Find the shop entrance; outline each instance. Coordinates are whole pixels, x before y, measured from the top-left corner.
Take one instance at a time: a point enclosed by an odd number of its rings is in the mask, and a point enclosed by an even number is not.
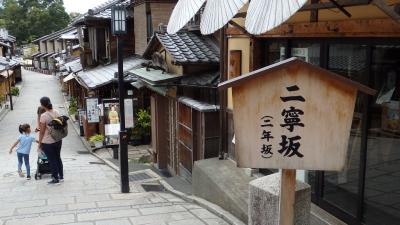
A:
[[[393,225],[398,224],[400,217],[400,41],[396,39],[330,39],[307,39],[298,38],[294,39],[266,39],[262,40],[266,53],[263,65],[266,66],[292,56],[298,57],[308,62],[322,67],[368,86],[377,90],[378,95],[369,97],[359,93],[356,103],[349,143],[348,162],[343,172],[301,171],[299,177],[312,185],[312,198],[313,202],[342,220],[349,224],[359,224],[374,225],[378,224]]]

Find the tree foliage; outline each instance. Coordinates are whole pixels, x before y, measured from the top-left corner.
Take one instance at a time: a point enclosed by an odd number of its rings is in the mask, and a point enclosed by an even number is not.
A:
[[[19,43],[27,43],[39,37],[61,29],[67,26],[70,20],[69,14],[65,11],[63,0],[4,0],[3,4],[3,8],[0,8],[0,27],[3,22],[10,34],[14,35]]]

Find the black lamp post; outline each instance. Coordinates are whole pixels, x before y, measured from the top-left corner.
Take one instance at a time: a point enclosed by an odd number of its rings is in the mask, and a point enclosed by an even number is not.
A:
[[[6,66],[5,68],[7,72],[7,76],[9,89],[9,93],[10,105],[10,110],[13,110],[13,104],[12,97],[11,88],[11,84],[10,77],[11,79],[9,72],[9,68],[10,70],[9,66]]]
[[[128,155],[127,141],[128,137],[127,132],[125,128],[125,116],[124,101],[125,93],[123,71],[123,43],[121,39],[120,40],[120,35],[127,34],[126,23],[126,19],[127,13],[125,7],[121,5],[116,5],[112,7],[112,34],[117,37],[117,43],[118,47],[117,51],[118,69],[118,83],[119,95],[120,115],[121,119],[120,120],[119,147],[120,174],[121,186],[121,193],[129,193],[129,178]]]

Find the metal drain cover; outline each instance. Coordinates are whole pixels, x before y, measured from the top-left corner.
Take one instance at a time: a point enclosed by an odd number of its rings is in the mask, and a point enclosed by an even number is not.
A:
[[[154,178],[145,172],[138,172],[140,173],[129,174],[129,180],[132,181],[139,181],[149,179],[150,179]]]
[[[90,152],[88,151],[77,151],[78,154],[90,154]]]
[[[103,162],[89,162],[89,164],[94,164],[105,165],[105,163]]]

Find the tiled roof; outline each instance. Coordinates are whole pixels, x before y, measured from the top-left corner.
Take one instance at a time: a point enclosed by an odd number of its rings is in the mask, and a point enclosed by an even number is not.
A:
[[[72,22],[72,25],[76,25],[80,23],[82,23],[86,20],[95,19],[111,19],[111,7],[117,4],[120,4],[126,7],[130,5],[130,0],[110,0],[95,8],[91,9],[86,13],[77,18],[76,20]]]
[[[210,37],[198,35],[194,33],[190,32],[180,32],[175,34],[161,33],[156,33],[153,37],[149,44],[149,45],[144,54],[144,58],[150,58],[152,53],[153,46],[155,41],[159,41],[159,42],[173,58],[174,62],[183,64],[188,63],[206,63],[215,64],[219,63],[219,51],[217,46]]]
[[[195,109],[198,111],[203,112],[215,112],[219,110],[219,105],[210,104],[205,102],[203,102],[187,97],[179,97],[177,101],[183,104]]]
[[[182,76],[180,80],[176,83],[176,85],[181,86],[200,87],[208,87],[215,88],[218,86],[219,82],[220,73],[218,72],[208,72],[210,73],[206,73],[194,75],[188,75]]]
[[[82,71],[78,73],[78,78],[90,89],[94,89],[103,86],[112,82],[115,78],[115,74],[118,70],[118,66],[117,62],[112,64],[103,66],[98,66],[92,69]],[[123,66],[124,66],[123,70],[125,71],[139,66],[143,63],[147,61],[143,59],[136,56],[135,57],[131,57],[124,59]]]
[[[73,60],[68,62],[63,65],[67,71],[73,72],[74,73],[78,72],[82,70],[82,66],[81,63],[80,58],[77,58]]]
[[[46,35],[38,38],[32,41],[32,43],[36,43],[40,41],[50,40],[54,40],[60,38],[61,36],[61,35],[72,32],[76,32],[77,30],[77,28],[69,26],[65,28]]]

